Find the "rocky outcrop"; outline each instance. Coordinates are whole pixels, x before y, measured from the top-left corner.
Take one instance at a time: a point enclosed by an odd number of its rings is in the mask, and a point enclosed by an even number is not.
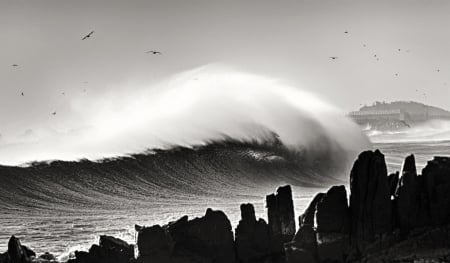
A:
[[[364,251],[365,246],[372,242],[381,235],[390,231],[392,227],[392,207],[390,195],[390,189],[388,180],[387,171],[384,155],[379,150],[374,151],[368,151],[361,153],[355,162],[350,175],[350,187],[351,193],[350,198],[351,232],[350,230],[352,244],[356,250],[360,253]]]
[[[424,189],[428,199],[428,207],[430,219],[432,225],[442,225],[450,222],[450,157],[435,157],[433,160],[428,162],[426,167],[422,171]]]
[[[273,194],[266,196],[266,202],[268,218],[269,231],[271,242],[271,250],[273,254],[284,254],[284,243],[291,241],[294,236],[296,231],[295,222],[294,210],[291,187],[288,184],[287,186],[279,187],[276,194]]]
[[[100,236],[99,245],[93,244],[88,252],[80,251],[75,251],[75,258],[68,261],[68,263],[128,263],[132,259],[134,259],[134,246],[129,244],[122,240],[109,236]]]
[[[43,261],[47,261],[52,262],[56,261],[56,257],[52,254],[48,252],[45,252],[45,253],[39,256],[39,259]]]
[[[137,246],[138,246],[139,253],[137,261],[141,263],[166,263],[170,262],[172,253],[173,251],[174,243],[169,232],[165,229],[158,225],[153,226],[139,229],[138,234]]]
[[[240,208],[241,210],[241,219],[235,231],[235,240],[237,256],[237,261],[240,263],[252,263],[263,262],[266,258],[270,257],[270,248],[269,229],[267,223],[262,219],[256,220],[254,208],[252,204],[242,204]]]
[[[196,218],[190,221],[187,216],[183,217],[177,221],[166,226],[166,227],[175,243],[172,258],[172,262],[184,262],[227,263],[232,263],[236,260],[233,234],[230,222],[226,215],[221,211],[215,211],[211,209],[207,209],[205,216],[200,218]]]
[[[419,226],[419,214],[425,211],[420,208],[420,186],[416,168],[414,155],[409,155],[405,160],[402,167],[395,195],[395,210],[396,222],[399,227],[402,234],[406,234],[413,228]]]
[[[8,243],[8,250],[4,254],[0,255],[0,263],[25,263],[32,262],[36,255],[32,250],[25,246],[21,245],[21,244],[20,240],[13,235],[9,240]]]
[[[332,186],[317,204],[315,219],[315,222],[317,234],[318,249],[317,253],[320,262],[344,262],[350,250],[349,242],[350,226],[350,214],[347,199],[347,194],[344,186]]]
[[[308,225],[313,226],[314,224],[314,219],[316,211],[317,203],[322,199],[325,194],[323,193],[318,193],[313,199],[303,214],[299,216],[299,226]]]
[[[285,244],[286,262],[290,263],[303,262],[317,262],[317,242],[316,233],[312,225],[306,224],[301,226],[295,236],[293,241]]]
[[[367,262],[450,262],[450,157],[436,157],[422,170],[422,175],[418,175],[413,154],[406,158],[400,172],[388,176],[383,155],[378,151],[368,151],[360,154],[352,169],[350,177],[350,201],[348,205],[345,186],[333,186],[325,193],[317,194],[305,211],[299,218],[299,229],[295,234],[294,212],[291,188],[288,186],[280,187],[275,194],[267,196],[268,224],[262,219],[257,220],[253,204],[241,204],[241,219],[235,230],[236,236],[234,240],[230,222],[224,212],[207,209],[206,214],[202,217],[191,220],[186,216],[165,226],[135,227],[138,234],[137,242],[139,253],[136,260],[134,256],[134,246],[114,237],[101,236],[99,244],[91,247],[88,252],[77,251],[69,263],[239,263],[284,263]],[[20,243],[18,238],[12,236],[8,244],[8,251],[0,255],[0,263],[50,262],[55,259],[51,254],[45,254],[37,258],[33,251]]]

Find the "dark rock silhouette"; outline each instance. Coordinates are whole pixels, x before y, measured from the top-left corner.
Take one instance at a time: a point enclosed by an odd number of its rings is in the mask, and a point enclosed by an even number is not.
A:
[[[280,263],[371,262],[450,262],[450,157],[436,157],[428,163],[420,176],[417,172],[413,155],[406,157],[400,173],[394,173],[388,176],[384,156],[377,150],[362,152],[353,166],[350,177],[350,201],[348,205],[345,186],[333,186],[325,193],[317,194],[299,219],[299,230],[295,233],[294,213],[291,187],[287,186],[278,188],[277,193],[267,196],[268,224],[262,219],[257,220],[254,207],[250,204],[241,204],[241,219],[235,231],[236,235],[234,240],[230,222],[224,212],[207,209],[205,216],[190,220],[185,216],[164,226],[134,227],[138,233],[137,243],[139,252],[136,260],[134,253],[134,246],[114,237],[100,236],[99,245],[92,245],[88,252],[76,251],[74,258],[67,263],[251,263]],[[20,240],[13,235],[8,242],[8,251],[0,255],[0,263],[54,262],[54,256],[48,253],[36,258],[36,254],[26,246],[21,245]]]
[[[174,243],[169,232],[165,229],[158,225],[153,226],[145,228],[141,228],[138,233],[138,238],[137,242],[139,253],[137,260],[139,262],[145,263],[148,262],[170,262],[172,253],[173,251]]]
[[[283,244],[287,242],[291,241],[295,234],[295,220],[293,203],[292,196],[292,192],[291,188],[288,184],[287,186],[279,187],[276,194],[273,194],[266,196],[266,202],[268,218],[269,232],[271,240],[271,249],[272,253],[277,254],[284,254],[284,248]]]
[[[129,244],[122,240],[109,236],[100,236],[99,245],[92,245],[88,252],[83,252],[77,251],[75,254],[75,259],[68,260],[68,263],[127,263],[134,258],[134,246]]]
[[[383,234],[391,231],[392,212],[392,208],[390,196],[390,189],[388,180],[387,171],[384,155],[379,150],[374,151],[366,151],[360,154],[355,162],[350,175],[350,187],[351,191],[350,200],[351,226],[351,237],[352,245],[356,248],[358,252],[363,252],[367,245]]]
[[[317,252],[319,261],[343,262],[349,253],[350,215],[347,200],[347,194],[344,186],[332,186],[317,204],[315,217],[317,236],[318,250]]]
[[[30,249],[24,246],[22,246],[20,240],[13,235],[10,239],[8,243],[8,258],[10,263],[20,263],[31,262],[31,257],[35,257],[35,253]]]
[[[207,209],[205,216],[200,218],[196,218],[189,221],[187,216],[183,217],[177,221],[166,226],[175,244],[172,259],[173,262],[197,262],[232,263],[236,261],[235,248],[231,223],[225,214],[221,211],[215,211],[211,209]]]
[[[286,262],[290,263],[301,262],[317,262],[317,244],[316,233],[313,228],[313,226],[308,224],[303,224],[299,229],[295,236],[293,241],[285,244]]]
[[[398,185],[395,195],[396,221],[399,227],[402,234],[406,234],[413,228],[419,225],[420,202],[419,193],[419,181],[415,164],[415,159],[413,154],[405,158],[400,174],[402,176],[399,178]]]
[[[262,219],[256,220],[254,208],[252,204],[242,204],[240,208],[241,210],[241,219],[235,231],[235,240],[237,256],[237,261],[241,263],[262,262],[265,258],[270,257],[270,249],[269,228],[266,222]]]
[[[433,161],[428,161],[427,166],[422,170],[423,183],[428,200],[428,206],[431,222],[434,225],[440,225],[450,222],[450,157],[434,157]]]
[[[317,203],[322,199],[325,194],[323,193],[318,193],[313,199],[312,201],[303,214],[299,216],[299,226],[308,225],[313,226],[314,224],[314,220],[316,209]]]
[[[45,252],[45,253],[39,256],[39,258],[44,260],[51,261],[56,261],[56,257],[52,254],[48,252]]]

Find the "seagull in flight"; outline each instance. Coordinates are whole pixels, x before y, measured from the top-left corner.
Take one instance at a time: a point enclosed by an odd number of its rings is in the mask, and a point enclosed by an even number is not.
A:
[[[339,57],[331,56],[333,57],[329,57],[329,58],[334,60],[338,58]]]
[[[82,40],[84,40],[91,37],[94,32],[95,31],[91,31],[91,32],[83,37]]]
[[[150,54],[156,55],[157,54],[162,55],[162,52],[153,50],[148,51],[145,53]]]

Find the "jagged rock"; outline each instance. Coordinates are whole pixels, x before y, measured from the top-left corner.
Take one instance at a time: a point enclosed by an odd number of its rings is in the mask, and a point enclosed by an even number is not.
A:
[[[318,201],[316,210],[315,219],[315,224],[317,232],[328,233],[342,233],[347,234],[349,233],[350,223],[349,210],[347,200],[347,195],[346,191],[345,186],[341,185],[342,186],[335,186],[331,187],[325,195]]]
[[[349,237],[350,223],[349,208],[347,202],[347,194],[344,186],[333,186],[328,191],[318,202],[315,216],[315,220],[317,235],[317,253],[320,262],[344,262],[346,257],[349,252]]]
[[[450,157],[434,157],[433,161],[428,161],[427,166],[422,171],[423,182],[425,186],[425,191],[428,198],[428,205],[432,225],[440,225],[450,223]]]
[[[270,256],[269,228],[266,222],[262,219],[256,220],[254,208],[252,204],[242,204],[240,208],[241,210],[241,219],[235,231],[235,241],[238,261],[243,263],[252,262],[257,263],[262,262]]]
[[[170,233],[175,244],[172,260],[174,262],[181,262],[186,263],[190,262],[221,263],[231,263],[235,262],[235,249],[232,230],[230,222],[225,214],[221,211],[214,211],[211,209],[207,209],[205,216],[188,221],[187,216],[183,217],[177,221],[168,225],[167,228]]]
[[[318,262],[317,257],[317,246],[316,233],[311,225],[302,225],[299,229],[295,236],[293,241],[288,243],[284,245],[286,257],[286,263],[312,262]]]
[[[415,160],[414,155],[410,155],[404,160],[401,171],[401,175],[398,182],[398,186],[395,195],[396,221],[399,227],[402,234],[406,234],[413,228],[419,225],[418,219],[420,211],[419,189],[418,178],[415,164]]]
[[[9,240],[8,245],[8,253],[9,263],[22,263],[31,262],[31,257],[35,257],[35,253],[30,249],[26,247],[21,245],[20,240],[13,235]]]
[[[134,246],[129,244],[122,240],[109,236],[100,236],[100,240],[99,245],[92,245],[88,252],[80,251],[75,251],[75,259],[69,260],[68,263],[128,263],[130,259],[134,258]]]
[[[358,158],[355,162],[350,175],[350,186],[351,190],[350,201],[351,223],[351,237],[352,243],[357,250],[362,252],[367,244],[371,242],[378,236],[391,230],[392,213],[390,195],[390,189],[388,181],[386,165],[384,155],[378,150],[374,151],[366,151],[360,154]]]
[[[277,189],[277,193],[266,196],[266,202],[268,214],[268,218],[269,232],[271,239],[271,250],[273,254],[284,254],[284,248],[283,244],[287,242],[291,241],[295,234],[295,220],[291,188],[288,184],[287,186],[280,187]]]
[[[311,225],[302,225],[304,226],[300,227],[293,240],[295,247],[300,248],[306,251],[308,251],[315,259],[317,256],[317,245],[316,232]]]
[[[137,242],[139,253],[138,262],[147,263],[169,263],[173,251],[174,243],[171,237],[169,232],[165,229],[158,225],[150,227],[144,227],[139,229]]]
[[[322,199],[325,194],[323,193],[318,193],[313,199],[303,214],[299,216],[299,227],[303,226],[304,225],[308,225],[313,226],[314,224],[314,220],[316,209],[317,203]]]
[[[45,252],[45,253],[39,256],[39,258],[44,260],[51,261],[55,261],[56,259],[56,257],[52,254],[48,252]]]

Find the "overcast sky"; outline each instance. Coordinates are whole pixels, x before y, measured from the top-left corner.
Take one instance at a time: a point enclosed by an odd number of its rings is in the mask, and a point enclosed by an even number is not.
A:
[[[76,108],[83,107],[83,100],[94,106],[97,100],[104,101],[111,94],[132,93],[145,86],[149,87],[175,74],[212,63],[226,65],[236,70],[279,80],[289,85],[317,95],[325,101],[347,111],[359,108],[360,104],[371,103],[376,100],[413,100],[450,109],[450,1],[262,1],[185,1],[59,1],[39,1],[1,0],[0,6],[0,133],[4,138],[19,134],[26,135],[40,128],[58,129],[62,127],[76,129],[83,126],[85,115],[77,114]],[[149,50],[160,50],[164,55],[145,54]],[[92,30],[96,32],[83,42],[81,38]]]

